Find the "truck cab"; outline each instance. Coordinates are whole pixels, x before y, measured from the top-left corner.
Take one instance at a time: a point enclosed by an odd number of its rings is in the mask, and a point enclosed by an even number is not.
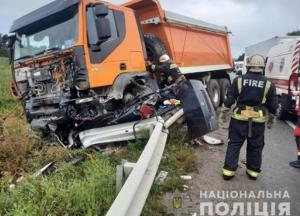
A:
[[[33,128],[40,129],[46,129],[50,122],[56,126],[72,121],[83,121],[117,112],[124,97],[125,89],[134,80],[147,89],[146,80],[152,76],[145,70],[145,61],[146,55],[139,25],[133,10],[125,7],[96,1],[78,0],[68,0],[66,1],[55,1],[15,21],[12,26],[10,32],[14,34],[11,52],[13,76],[13,86],[15,94],[22,101],[27,117]],[[134,94],[132,91],[127,94]]]
[[[150,60],[155,64],[159,64],[158,57],[168,53],[184,74],[193,78],[201,80],[207,87],[212,96],[215,107],[220,105],[230,84],[230,79],[228,73],[233,67],[227,28],[197,20],[163,10],[159,2],[155,0],[133,0],[122,5],[118,5],[96,0],[56,0],[51,3],[32,12],[16,20],[11,27],[9,43],[13,78],[11,87],[13,95],[21,101],[28,121],[33,129],[58,133],[65,141],[72,130],[77,131],[117,123],[120,116],[125,111],[135,98],[154,92],[163,87],[154,79],[154,75],[146,70],[146,60]],[[154,105],[158,99],[154,95],[149,101]]]

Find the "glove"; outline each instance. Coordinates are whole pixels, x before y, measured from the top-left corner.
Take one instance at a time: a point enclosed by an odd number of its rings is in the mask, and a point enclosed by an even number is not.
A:
[[[173,99],[169,99],[171,100],[166,100],[162,103],[165,105],[175,105],[176,106],[181,105],[181,101],[179,100]]]
[[[229,113],[230,109],[231,108],[227,108],[224,104],[221,108],[221,111],[219,117],[219,122],[221,122],[223,124],[227,123],[227,114]]]
[[[271,113],[269,113],[267,124],[267,128],[270,129],[272,129],[275,123],[275,115]]]

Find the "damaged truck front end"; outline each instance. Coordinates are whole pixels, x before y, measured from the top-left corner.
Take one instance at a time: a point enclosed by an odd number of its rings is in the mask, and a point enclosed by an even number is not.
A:
[[[169,77],[149,73],[146,68],[146,60],[150,60],[155,64],[159,64],[159,57],[165,53],[173,54],[183,52],[179,50],[172,50],[167,40],[162,41],[159,37],[161,32],[165,32],[164,27],[168,26],[158,1],[132,1],[132,8],[125,5],[116,5],[96,0],[56,0],[51,3],[16,20],[10,30],[12,34],[7,42],[10,48],[13,77],[11,88],[13,95],[19,99],[23,105],[26,117],[33,130],[41,131],[45,138],[55,143],[59,143],[65,147],[79,147],[83,145],[79,135],[83,132],[124,123],[138,121],[160,115],[167,109],[163,102],[169,99],[176,99],[179,86],[178,82],[175,89],[170,88]],[[203,86],[199,84],[184,93],[188,95],[195,94],[194,101],[185,101],[188,97],[182,97],[183,104],[196,104],[197,108],[182,106],[185,113],[197,113],[201,127],[197,127],[201,135],[217,128],[215,113],[209,101]],[[142,22],[146,19],[155,14],[161,17],[162,23]],[[190,69],[200,68],[190,64]],[[198,79],[203,79],[201,74]]]
[[[100,83],[107,78],[105,66],[101,69],[101,64],[105,65],[109,64],[99,58],[104,56],[109,44],[104,43],[108,41],[113,41],[111,26],[111,19],[117,19],[124,23],[124,15],[120,12],[111,10],[106,6],[100,3],[88,4],[79,0],[68,0],[66,1],[55,1],[15,21],[10,31],[15,35],[11,39],[11,52],[13,76],[12,93],[21,101],[25,111],[26,117],[33,130],[42,131],[44,135],[54,134],[64,146],[69,144],[70,137],[75,139],[76,134],[81,130],[89,129],[98,126],[119,123],[113,119],[123,119],[119,116],[124,112],[124,106],[140,94],[146,94],[156,89],[155,82],[149,82],[151,75],[144,70],[144,72],[126,73],[126,67],[126,61],[117,70],[125,70],[124,74],[115,77],[111,76],[111,83]],[[121,36],[121,30],[117,29],[119,40],[124,40]],[[141,51],[140,56],[144,55]]]
[[[82,62],[83,51],[83,47],[77,44],[78,38],[78,4],[60,4],[61,7],[52,8],[53,13],[46,17],[41,12],[26,16],[22,19],[16,20],[11,29],[11,32],[15,33],[15,39],[13,45],[12,62],[13,68],[13,91],[22,102],[28,122],[30,122],[33,129],[48,131],[50,125],[61,124],[68,121],[66,113],[69,111],[69,102],[76,97],[76,86],[81,85],[85,78],[85,85],[89,85],[86,77],[80,77],[84,68],[84,62]],[[50,13],[49,7],[47,12]]]

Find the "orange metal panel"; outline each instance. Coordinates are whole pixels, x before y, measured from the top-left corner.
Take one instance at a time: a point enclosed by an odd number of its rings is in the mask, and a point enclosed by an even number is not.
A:
[[[231,60],[229,56],[227,43],[227,39],[226,35],[219,34],[205,31],[195,30],[189,29],[186,27],[182,27],[168,24],[163,27],[165,32],[169,33],[169,38],[171,38],[171,41],[174,57],[175,62],[182,66],[186,67],[193,66],[200,66],[223,64],[230,64]]]
[[[137,11],[140,22],[151,18],[158,17],[160,18],[161,22],[160,24],[149,24],[143,25],[143,31],[146,33],[152,33],[161,39],[164,43],[172,59],[180,66],[187,67],[196,66],[219,65],[227,64],[232,66],[232,57],[227,33],[219,33],[197,28],[192,28],[177,24],[166,22],[164,11],[158,1],[150,0],[136,0],[123,4]]]
[[[126,32],[125,37],[123,41],[102,63],[96,64],[91,64],[90,60],[89,51],[87,44],[88,39],[86,33],[84,34],[85,46],[86,59],[88,71],[88,75],[90,83],[90,87],[94,88],[113,85],[114,81],[120,74],[125,73],[138,72],[146,71],[142,44],[134,12],[130,9],[122,6],[118,6],[107,3],[105,3],[110,9],[120,10],[124,13],[125,19]],[[120,63],[124,63],[128,66],[126,71],[120,70]],[[83,32],[87,32],[86,27],[86,23],[84,23]],[[87,4],[92,2],[88,0],[84,0],[86,5]],[[84,17],[86,17],[86,12],[84,9]]]

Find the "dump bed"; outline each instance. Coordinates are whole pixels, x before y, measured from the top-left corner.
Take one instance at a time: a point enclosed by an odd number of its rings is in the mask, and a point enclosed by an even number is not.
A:
[[[154,0],[134,0],[123,5],[133,9],[136,11],[139,20],[142,25],[142,29],[144,33],[150,33],[155,35],[161,39],[165,45],[171,57],[180,67],[183,72],[188,73],[202,72],[206,71],[225,70],[231,69],[233,66],[232,58],[228,36],[228,31],[226,27],[222,27],[212,24],[191,18],[171,12],[163,10],[158,1]]]

